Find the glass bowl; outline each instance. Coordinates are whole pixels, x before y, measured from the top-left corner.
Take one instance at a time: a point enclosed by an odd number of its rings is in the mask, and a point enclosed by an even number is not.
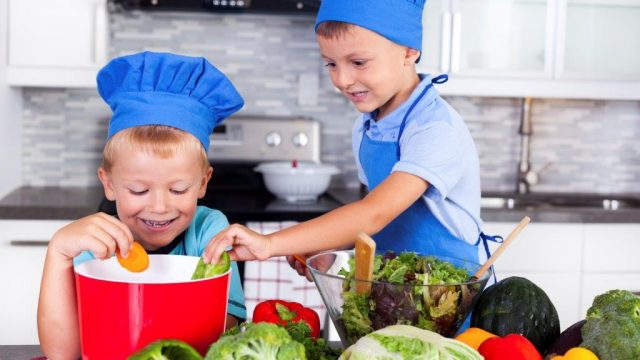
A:
[[[428,285],[414,281],[406,281],[402,284],[377,281],[369,282],[347,278],[339,273],[342,268],[349,272],[354,256],[354,250],[326,252],[311,257],[306,261],[308,267],[344,346],[349,346],[366,334],[389,325],[400,324],[407,324],[434,331],[446,337],[454,336],[469,314],[491,275],[491,268],[481,278],[459,283],[448,284]],[[434,257],[465,270],[471,276],[479,269],[480,265],[453,258]],[[362,295],[355,293],[356,283],[370,283],[371,293]]]

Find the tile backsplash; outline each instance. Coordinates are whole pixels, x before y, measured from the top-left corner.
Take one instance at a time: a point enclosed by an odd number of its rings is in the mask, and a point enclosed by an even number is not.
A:
[[[358,183],[351,151],[350,130],[357,113],[350,103],[334,90],[321,61],[313,32],[313,17],[303,15],[270,15],[132,11],[111,13],[111,56],[117,56],[143,50],[166,51],[205,56],[231,79],[247,102],[240,114],[271,116],[304,116],[322,123],[322,160],[339,165],[343,173],[333,179],[332,187],[357,187]],[[534,99],[532,106],[533,135],[531,141],[531,162],[534,170],[540,170],[540,183],[530,188],[535,192],[637,192],[640,174],[640,102],[627,101],[548,100]],[[23,135],[23,176],[25,185],[76,186],[97,185],[96,169],[99,164],[110,111],[94,90],[25,88],[24,92]],[[521,98],[446,97],[466,121],[476,142],[480,158],[483,191],[514,191],[520,148],[519,126]],[[309,80],[318,82],[318,87],[309,91]]]

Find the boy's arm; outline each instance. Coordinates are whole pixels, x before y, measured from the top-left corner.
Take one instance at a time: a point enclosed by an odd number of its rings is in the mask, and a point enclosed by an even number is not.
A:
[[[343,206],[311,220],[268,235],[260,235],[240,225],[233,225],[216,235],[207,248],[204,255],[205,260],[218,259],[221,253],[229,246],[234,246],[229,255],[235,260],[262,260],[274,256],[304,254],[339,248],[352,244],[357,233],[361,231],[371,235],[377,233],[409,207],[427,190],[428,182],[417,176],[398,171],[389,176],[363,199]]]
[[[80,342],[73,263],[73,258],[83,251],[88,250],[92,252],[96,258],[107,258],[113,255],[117,246],[125,257],[133,239],[132,234],[126,226],[116,219],[103,213],[97,213],[75,221],[57,231],[49,242],[40,290],[37,319],[39,339],[42,351],[50,359],[76,359],[80,357]]]
[[[405,172],[393,172],[363,199],[343,206],[314,219],[272,234],[270,238],[271,256],[281,255],[302,254],[338,248],[353,244],[356,234],[362,231],[370,235],[377,233],[413,204],[425,192],[429,184],[423,179]]]
[[[76,359],[80,357],[80,340],[77,314],[75,286],[73,267],[73,259],[61,256],[50,246],[47,252],[40,290],[38,309],[38,331],[41,348],[48,358],[55,359]]]

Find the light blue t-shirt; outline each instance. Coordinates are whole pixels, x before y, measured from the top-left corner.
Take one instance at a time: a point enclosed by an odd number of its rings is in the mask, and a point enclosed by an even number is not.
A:
[[[180,242],[170,253],[176,255],[201,256],[210,240],[219,232],[229,225],[228,221],[225,215],[219,211],[202,206],[198,206],[192,222],[186,231],[184,241]],[[244,302],[244,296],[238,269],[236,263],[232,261],[231,270],[230,289],[227,312],[232,315],[240,319],[246,319],[246,308]],[[74,259],[74,266],[88,260],[94,259],[93,255],[86,250]]]
[[[478,154],[474,142],[468,129],[459,114],[446,102],[440,96],[433,85],[416,105],[407,119],[400,142],[400,158],[391,171],[406,172],[426,180],[430,185],[422,198],[435,217],[455,236],[472,244],[476,244],[482,225],[480,214],[480,199],[481,195]],[[355,122],[352,133],[352,145],[360,181],[368,187],[368,181],[359,160],[359,150],[366,122],[370,123],[366,134],[373,140],[396,142],[404,115],[425,87],[431,84],[431,76],[420,74],[421,81],[408,100],[378,122],[373,121],[373,113],[364,113]]]

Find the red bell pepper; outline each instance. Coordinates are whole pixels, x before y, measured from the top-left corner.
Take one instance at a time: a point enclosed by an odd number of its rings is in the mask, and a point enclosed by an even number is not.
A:
[[[291,302],[280,300],[267,300],[258,304],[255,308],[253,314],[253,322],[265,322],[278,324],[283,326],[289,323],[302,321],[306,323],[311,330],[311,335],[314,339],[318,337],[320,332],[320,321],[319,316],[315,310],[305,307],[301,304],[296,302]]]
[[[543,358],[532,343],[525,337],[519,334],[509,334],[503,337],[493,337],[486,340],[482,343],[478,349],[479,353],[487,360],[503,360],[507,359],[512,360],[542,360]]]

